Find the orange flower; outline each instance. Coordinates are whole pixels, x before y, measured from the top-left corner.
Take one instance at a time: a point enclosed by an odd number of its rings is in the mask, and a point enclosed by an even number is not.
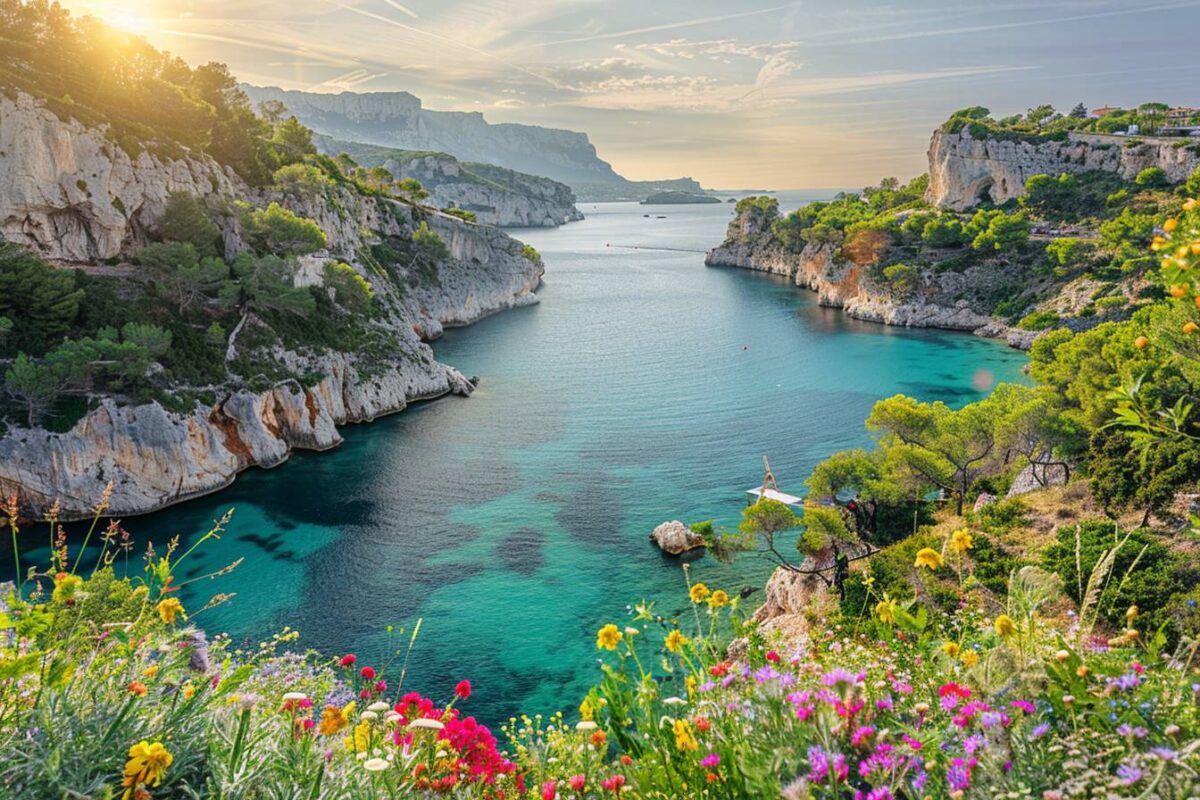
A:
[[[602,731],[597,730],[593,733],[590,738],[592,745],[599,749],[606,743],[606,734]]]
[[[139,681],[135,680],[128,684],[127,689],[130,694],[138,696],[145,696],[148,692],[146,685]]]

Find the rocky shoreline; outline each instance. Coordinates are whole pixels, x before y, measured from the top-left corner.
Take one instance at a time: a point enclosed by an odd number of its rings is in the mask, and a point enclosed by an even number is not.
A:
[[[147,513],[221,489],[250,467],[270,468],[284,462],[294,449],[325,450],[341,444],[338,425],[364,422],[405,409],[412,402],[452,394],[469,395],[473,385],[455,369],[436,361],[426,341],[440,336],[445,328],[465,325],[502,310],[534,304],[544,269],[540,262],[525,257],[522,244],[496,228],[464,222],[455,217],[341,189],[334,198],[290,196],[253,190],[207,157],[164,158],[145,151],[133,158],[106,138],[104,131],[59,119],[27,95],[0,99],[0,234],[50,260],[70,265],[128,258],[145,242],[172,191],[186,191],[222,202],[240,200],[261,206],[273,200],[318,223],[327,236],[327,249],[303,260],[295,284],[311,285],[325,260],[349,262],[371,283],[384,310],[374,324],[387,334],[395,349],[382,358],[342,352],[273,352],[292,376],[258,392],[242,386],[208,387],[218,398],[180,414],[154,402],[132,405],[107,396],[66,433],[11,427],[0,439],[0,495],[17,494],[23,509],[34,518],[55,501],[61,502],[63,519],[88,517],[109,483],[113,486],[107,513],[120,516]],[[442,239],[450,256],[438,263],[436,280],[411,283],[400,292],[376,265],[364,262],[373,241],[408,238],[422,221]],[[219,220],[228,253],[246,249],[235,216]]]

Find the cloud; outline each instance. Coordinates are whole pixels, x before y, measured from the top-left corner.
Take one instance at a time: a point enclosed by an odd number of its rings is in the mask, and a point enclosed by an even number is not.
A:
[[[798,3],[790,3],[756,10],[716,16],[702,17],[662,24],[628,29],[620,31],[593,34],[541,43],[544,46],[581,43],[600,40],[621,38],[666,30],[676,29],[757,16],[787,10],[798,5]]]
[[[387,76],[389,72],[372,72],[362,69],[358,69],[343,74],[309,87],[308,91],[318,92],[339,91],[350,91],[356,87],[373,80]]]
[[[691,60],[701,56],[714,60],[728,62],[727,56],[739,56],[765,62],[779,53],[793,51],[799,48],[800,42],[793,41],[744,45],[734,38],[694,41],[684,38],[677,38],[664,42],[639,44],[634,46],[635,50],[649,51],[661,55]]]

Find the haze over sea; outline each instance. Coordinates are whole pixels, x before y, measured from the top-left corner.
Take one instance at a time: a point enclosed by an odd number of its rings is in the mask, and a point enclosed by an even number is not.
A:
[[[572,709],[599,674],[593,666],[595,629],[625,616],[627,604],[658,598],[657,611],[670,617],[686,609],[679,560],[662,556],[647,540],[648,531],[669,518],[736,526],[747,489],[762,480],[761,456],[768,453],[783,490],[801,495],[808,470],[834,450],[871,442],[861,423],[876,400],[898,392],[959,405],[981,397],[996,381],[1019,380],[1024,356],[994,341],[943,331],[910,331],[852,320],[777,277],[703,266],[703,251],[721,241],[733,205],[643,207],[633,203],[581,204],[587,220],[557,229],[514,232],[541,251],[548,267],[539,306],[498,314],[435,342],[436,357],[482,380],[474,397],[426,403],[373,423],[344,429],[345,445],[329,453],[297,453],[277,470],[244,473],[229,490],[123,524],[141,542],[182,534],[184,546],[230,506],[237,512],[223,540],[207,542],[191,559],[188,578],[246,556],[233,574],[184,588],[184,605],[196,610],[215,592],[237,593],[230,602],[196,616],[198,626],[255,642],[288,624],[302,632],[299,644],[379,665],[389,648],[386,628],[424,621],[409,667],[416,689],[446,700],[458,679],[470,678],[476,691],[463,710],[495,724],[518,710]],[[751,557],[727,567],[705,557],[692,563],[693,578],[730,591],[763,584],[771,565]],[[790,208],[828,193],[781,193],[781,207]],[[408,640],[393,635],[392,651]]]

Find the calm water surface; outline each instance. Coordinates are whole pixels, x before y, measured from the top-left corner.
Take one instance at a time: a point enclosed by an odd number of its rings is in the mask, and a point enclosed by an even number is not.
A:
[[[539,305],[502,314],[448,334],[433,346],[439,359],[482,379],[475,396],[430,402],[368,425],[345,428],[346,444],[327,454],[298,453],[277,470],[247,472],[227,491],[124,524],[138,539],[192,538],[228,507],[237,511],[226,537],[201,548],[187,572],[199,576],[244,555],[244,564],[230,576],[189,586],[184,601],[195,609],[216,591],[237,593],[231,602],[196,617],[207,629],[256,640],[288,624],[302,633],[299,644],[375,662],[388,647],[386,628],[425,620],[411,663],[408,686],[444,700],[457,680],[470,677],[477,690],[466,709],[493,724],[519,709],[533,712],[574,706],[595,676],[594,631],[606,621],[621,621],[628,603],[657,598],[659,611],[673,614],[685,606],[679,562],[664,557],[646,541],[649,530],[666,519],[737,521],[745,490],[761,479],[761,455],[768,453],[783,490],[800,494],[809,469],[833,450],[870,442],[861,423],[875,400],[898,392],[960,404],[977,398],[985,379],[1018,380],[1022,354],[968,335],[899,330],[849,319],[781,280],[737,270],[705,268],[701,251],[721,241],[732,205],[643,207],[633,204],[581,204],[588,219],[559,229],[515,232],[542,252],[548,267]],[[703,558],[693,564],[695,578],[730,589],[762,584],[770,566],[752,558],[730,567]],[[814,196],[784,196],[792,206]]]

